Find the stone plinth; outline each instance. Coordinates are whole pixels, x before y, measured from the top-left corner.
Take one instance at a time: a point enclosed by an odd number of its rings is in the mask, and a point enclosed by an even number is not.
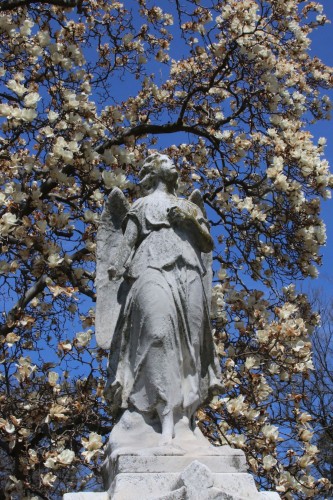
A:
[[[279,500],[279,494],[269,492],[261,493],[257,491],[253,477],[246,472],[246,463],[244,453],[239,450],[233,450],[227,446],[220,449],[212,449],[212,455],[158,455],[154,456],[144,455],[133,455],[123,452],[106,458],[103,469],[104,483],[107,491],[103,493],[81,493],[65,495],[64,500]]]
[[[252,476],[246,473],[246,464],[244,452],[237,450],[233,450],[228,447],[224,447],[219,450],[212,448],[212,455],[203,455],[199,456],[189,455],[178,456],[174,455],[142,456],[122,454],[111,457],[105,461],[103,473],[105,480],[105,485],[111,500],[208,500],[214,499],[237,500],[275,500],[279,499],[279,495],[272,493],[261,494],[257,490]]]

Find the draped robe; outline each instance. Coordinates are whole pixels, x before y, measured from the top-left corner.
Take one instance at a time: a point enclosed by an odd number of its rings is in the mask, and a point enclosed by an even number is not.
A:
[[[129,211],[124,222],[124,230],[129,219],[136,224],[138,232],[137,243],[126,265],[125,279],[122,286],[126,287],[126,299],[122,307],[111,346],[106,394],[115,410],[131,408],[141,412],[154,412],[158,404],[166,414],[170,410],[192,417],[197,407],[209,399],[218,383],[219,368],[210,327],[208,292],[204,279],[206,272],[203,255],[198,248],[197,240],[187,226],[171,226],[168,217],[168,209],[178,207],[195,217],[200,224],[207,227],[207,222],[198,206],[187,200],[165,193],[155,192],[136,201]]]

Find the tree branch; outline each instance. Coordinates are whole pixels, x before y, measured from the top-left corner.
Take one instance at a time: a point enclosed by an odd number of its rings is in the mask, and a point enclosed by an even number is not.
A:
[[[80,2],[76,0],[37,0],[39,1],[33,0],[9,0],[1,3],[0,8],[0,12],[2,12],[15,9],[19,7],[23,7],[23,6],[27,7],[34,3],[39,4],[49,4],[66,8],[70,7],[74,7],[80,4]]]
[[[141,124],[127,130],[121,135],[113,139],[110,139],[95,148],[95,151],[100,154],[104,154],[104,151],[115,145],[121,145],[125,143],[126,138],[132,136],[141,137],[147,134],[164,134],[180,132],[187,132],[196,135],[200,137],[204,137],[214,144],[217,148],[220,142],[203,129],[200,129],[195,126],[184,125],[184,124],[180,122],[175,123],[168,123],[163,125],[151,124]]]
[[[47,276],[43,274],[35,283],[35,284],[28,289],[25,293],[18,301],[7,315],[7,322],[0,327],[0,334],[5,335],[12,330],[12,323],[14,323],[19,316],[23,308],[37,295],[45,288]]]

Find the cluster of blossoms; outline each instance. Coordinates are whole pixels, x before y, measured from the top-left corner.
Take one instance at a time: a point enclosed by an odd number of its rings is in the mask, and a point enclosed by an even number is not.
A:
[[[312,416],[304,409],[307,396],[301,392],[301,388],[313,368],[311,348],[311,334],[319,320],[318,316],[312,313],[305,296],[296,294],[294,285],[284,288],[285,300],[281,306],[271,306],[262,292],[257,291],[250,296],[247,292],[235,290],[225,276],[225,284],[214,287],[212,315],[216,326],[215,334],[223,366],[222,379],[226,392],[223,396],[215,397],[210,406],[210,423],[209,428],[217,443],[237,446],[246,452],[250,466],[256,475],[265,477],[266,485],[273,487],[287,498],[293,498],[295,494],[309,498],[316,495],[318,485],[328,485],[329,481],[317,480],[307,472],[317,460],[318,448],[310,442],[313,437]],[[282,429],[271,423],[279,421],[273,419],[270,410],[278,404],[282,405],[289,421]],[[234,328],[231,329],[228,315],[235,314]],[[206,424],[207,415],[201,414],[202,422]],[[218,303],[223,307],[223,315],[219,313]],[[286,461],[280,461],[283,455]]]
[[[105,197],[115,185],[124,191],[131,202],[139,195],[137,174],[148,151],[160,149],[174,159],[180,174],[179,192],[186,197],[195,185],[203,193],[216,242],[214,258],[221,267],[214,277],[212,318],[225,392],[198,414],[201,427],[216,444],[228,443],[243,449],[261,487],[278,490],[285,498],[309,498],[329,486],[326,480],[310,475],[318,451],[312,443],[311,415],[303,409],[302,382],[312,369],[310,336],[317,321],[304,296],[297,295],[293,287],[281,288],[302,277],[316,276],[321,247],[325,242],[325,227],[320,217],[320,200],[329,198],[333,181],[324,154],[325,138],[315,142],[308,129],[310,122],[329,117],[330,103],[324,91],[332,87],[333,71],[309,53],[311,31],[327,22],[321,5],[312,1],[282,0],[215,0],[209,8],[199,1],[170,2],[166,8],[153,5],[148,0],[84,2],[22,2],[15,9],[5,0],[0,7],[0,110],[1,146],[0,241],[1,245],[0,276],[3,301],[0,348],[1,419],[0,424],[3,487],[6,494],[40,498],[70,489],[77,490],[92,485],[105,438],[110,431],[111,414],[103,398],[103,374],[106,353],[93,346],[96,229]]]

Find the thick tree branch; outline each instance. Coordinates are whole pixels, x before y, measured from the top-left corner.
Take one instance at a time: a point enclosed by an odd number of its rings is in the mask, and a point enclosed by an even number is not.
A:
[[[9,0],[1,2],[0,8],[0,12],[2,12],[15,9],[19,7],[27,7],[33,4],[47,4],[64,7],[64,8],[80,6],[81,2],[77,0],[37,0],[39,1],[33,0]]]
[[[202,128],[198,128],[197,126],[192,126],[186,125],[181,122],[174,123],[168,123],[163,125],[151,124],[141,124],[126,130],[122,135],[106,141],[102,144],[96,147],[95,150],[97,153],[102,154],[112,146],[125,144],[126,138],[131,136],[140,137],[149,134],[164,134],[180,132],[187,132],[196,135],[200,137],[204,137],[212,143],[217,148],[220,142],[214,138],[214,137]]]
[[[29,302],[41,292],[46,286],[47,275],[42,275],[25,293],[18,301],[7,315],[7,322],[0,327],[0,331],[1,335],[7,335],[11,331],[13,327],[13,323],[17,320],[22,310],[27,306]]]

